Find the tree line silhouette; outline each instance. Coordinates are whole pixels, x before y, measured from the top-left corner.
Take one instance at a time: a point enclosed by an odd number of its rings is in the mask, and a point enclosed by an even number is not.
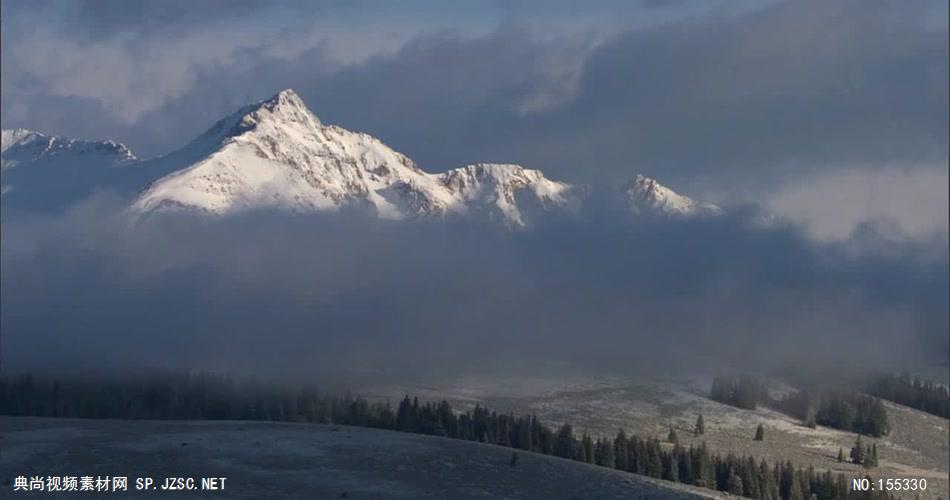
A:
[[[738,377],[715,376],[710,392],[710,398],[719,402],[746,409],[754,409],[760,404],[782,412],[801,420],[809,427],[821,425],[877,437],[885,436],[890,429],[886,411],[880,398],[849,389],[824,387],[815,385],[777,397],[771,397],[764,382],[755,377],[746,375]]]
[[[228,377],[203,374],[199,375],[174,375],[134,381],[51,381],[30,377],[0,378],[0,414],[54,417],[141,419],[197,419],[289,421],[360,426],[481,442],[593,464],[636,474],[708,488],[753,498],[775,500],[875,498],[893,498],[880,492],[855,492],[844,475],[798,467],[787,461],[770,464],[750,456],[711,453],[704,442],[698,446],[682,447],[674,438],[665,444],[655,437],[642,437],[619,430],[613,438],[576,432],[569,422],[554,428],[534,416],[499,413],[478,405],[464,412],[454,410],[446,401],[421,403],[407,395],[396,406],[352,396],[324,394],[311,387],[293,389],[251,380],[239,383]],[[518,457],[513,454],[510,466],[517,467]],[[703,428],[702,420],[697,418],[697,428]]]
[[[950,418],[950,391],[947,386],[921,381],[918,377],[913,378],[906,372],[899,375],[891,374],[882,374],[871,378],[866,387],[868,393],[887,400],[941,417]]]

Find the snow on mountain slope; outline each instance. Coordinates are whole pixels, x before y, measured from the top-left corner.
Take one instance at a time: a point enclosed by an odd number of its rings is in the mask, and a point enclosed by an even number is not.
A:
[[[333,210],[349,205],[366,206],[382,218],[399,219],[410,217],[484,214],[513,226],[524,226],[522,203],[532,203],[545,209],[575,206],[578,201],[571,186],[546,179],[541,172],[514,165],[473,165],[438,174],[426,173],[407,157],[393,150],[372,136],[321,123],[292,90],[284,90],[270,99],[244,108],[222,120],[182,150],[167,157],[188,160],[182,168],[152,183],[133,205],[134,210],[142,213],[170,208],[193,208],[216,214],[226,214],[252,208],[275,208],[298,212]]]
[[[425,175],[407,158],[393,151],[371,136],[321,124],[293,91],[287,90],[256,106],[246,107],[221,121],[181,151],[169,155],[197,160],[152,184],[134,205],[137,210],[144,211],[175,206],[196,208],[220,214],[258,207],[273,207],[301,211],[335,209],[349,201],[364,199],[376,207],[380,216],[398,218],[402,213],[377,191],[401,181],[425,189]]]
[[[553,210],[576,211],[588,196],[588,188],[552,180],[539,171],[512,164],[475,164],[432,174],[372,136],[321,123],[293,90],[285,90],[266,100],[245,106],[226,117],[178,151],[156,158],[139,162],[126,146],[112,141],[84,141],[46,135],[22,129],[2,130],[3,208],[55,212],[76,203],[99,189],[136,197],[131,211],[141,214],[170,210],[195,210],[219,216],[262,207],[294,212],[337,211],[344,207],[362,207],[383,218],[462,217],[495,221],[514,228],[527,226],[538,217]],[[623,199],[634,213],[684,216],[721,214],[715,205],[699,203],[640,175],[622,188]]]
[[[0,147],[0,168],[2,172],[2,189],[4,208],[47,210],[61,208],[88,196],[95,188],[111,184],[109,179],[117,169],[112,167],[123,166],[134,163],[136,158],[125,145],[110,140],[98,141],[80,140],[48,135],[24,129],[2,129],[2,143]]]
[[[439,179],[467,210],[478,211],[487,214],[489,218],[500,217],[509,224],[525,225],[524,212],[531,209],[542,209],[565,208],[575,210],[579,207],[584,192],[584,188],[548,179],[538,170],[526,169],[520,166],[511,164],[476,164],[450,170],[438,176]]]
[[[637,214],[677,216],[717,215],[722,213],[721,207],[711,204],[698,202],[686,196],[681,195],[650,178],[638,174],[636,177],[622,187],[621,192],[630,210]]]
[[[133,161],[137,159],[125,145],[110,140],[98,141],[87,141],[47,135],[24,129],[3,129],[0,144],[0,155],[2,155],[2,166],[4,170],[32,162],[45,161],[68,158],[72,160],[83,158],[102,160],[102,164],[109,165]]]

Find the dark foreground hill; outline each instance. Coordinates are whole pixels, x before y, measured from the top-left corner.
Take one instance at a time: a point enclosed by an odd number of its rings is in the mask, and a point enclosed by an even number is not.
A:
[[[712,492],[549,456],[519,452],[512,466],[512,449],[459,440],[347,426],[233,421],[133,421],[65,419],[0,416],[0,479],[5,496],[13,490],[16,476],[128,476],[129,492],[119,495],[125,498],[347,498],[351,499],[426,498],[509,498],[516,499],[649,498],[653,499],[722,498]],[[152,477],[160,485],[166,477],[227,477],[224,491],[135,491],[135,478]],[[45,491],[42,498],[71,498],[82,493],[51,494]]]

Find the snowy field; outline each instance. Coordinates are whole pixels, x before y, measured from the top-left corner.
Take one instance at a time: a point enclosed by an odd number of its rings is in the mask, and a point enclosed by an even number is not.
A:
[[[600,467],[519,451],[516,466],[511,466],[512,449],[456,440],[345,426],[254,422],[212,422],[87,420],[0,416],[0,471],[2,498],[64,498],[96,496],[79,494],[12,494],[15,476],[128,476],[131,490],[137,477],[154,477],[160,484],[165,477],[227,477],[223,491],[130,491],[116,498],[147,498],[400,499],[456,499],[479,498],[540,499],[633,498],[667,499],[720,498],[714,492],[663,482]]]
[[[707,399],[709,380],[636,380],[607,376],[582,376],[573,374],[565,379],[520,377],[466,377],[436,385],[412,386],[379,386],[359,392],[370,397],[397,402],[405,392],[430,400],[447,399],[455,407],[465,410],[479,403],[495,410],[537,415],[549,424],[571,423],[578,430],[614,437],[618,429],[665,440],[671,425],[676,429],[680,442],[686,446],[704,441],[716,452],[757,456],[770,462],[788,459],[799,465],[842,473],[849,477],[863,477],[867,472],[858,465],[836,462],[839,448],[847,455],[855,440],[855,434],[824,427],[812,429],[785,415],[768,409],[742,410]],[[870,472],[875,478],[925,478],[929,483],[928,492],[920,498],[948,498],[948,472],[950,468],[950,437],[947,419],[885,402],[892,429],[891,434],[881,439],[863,438],[867,444],[877,443],[880,455],[880,466]],[[706,432],[703,436],[693,436],[694,423],[700,412],[704,417]],[[752,440],[758,424],[764,425],[766,438],[762,443]]]

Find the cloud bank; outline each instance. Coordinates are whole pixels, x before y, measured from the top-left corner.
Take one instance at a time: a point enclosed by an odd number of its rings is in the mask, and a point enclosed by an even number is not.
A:
[[[801,365],[851,367],[946,365],[948,278],[946,247],[877,243],[866,237],[857,253],[845,245],[816,245],[790,227],[762,228],[741,213],[705,221],[634,221],[606,206],[573,218],[550,221],[528,232],[513,233],[468,224],[384,222],[352,214],[298,217],[261,213],[226,219],[163,218],[135,223],[114,214],[114,200],[99,199],[77,206],[64,217],[4,220],[2,248],[2,361],[5,370],[70,371],[152,368],[198,369],[303,377],[459,372],[495,364],[530,368],[556,362],[591,370],[661,371],[714,369],[725,366],[765,370]]]

